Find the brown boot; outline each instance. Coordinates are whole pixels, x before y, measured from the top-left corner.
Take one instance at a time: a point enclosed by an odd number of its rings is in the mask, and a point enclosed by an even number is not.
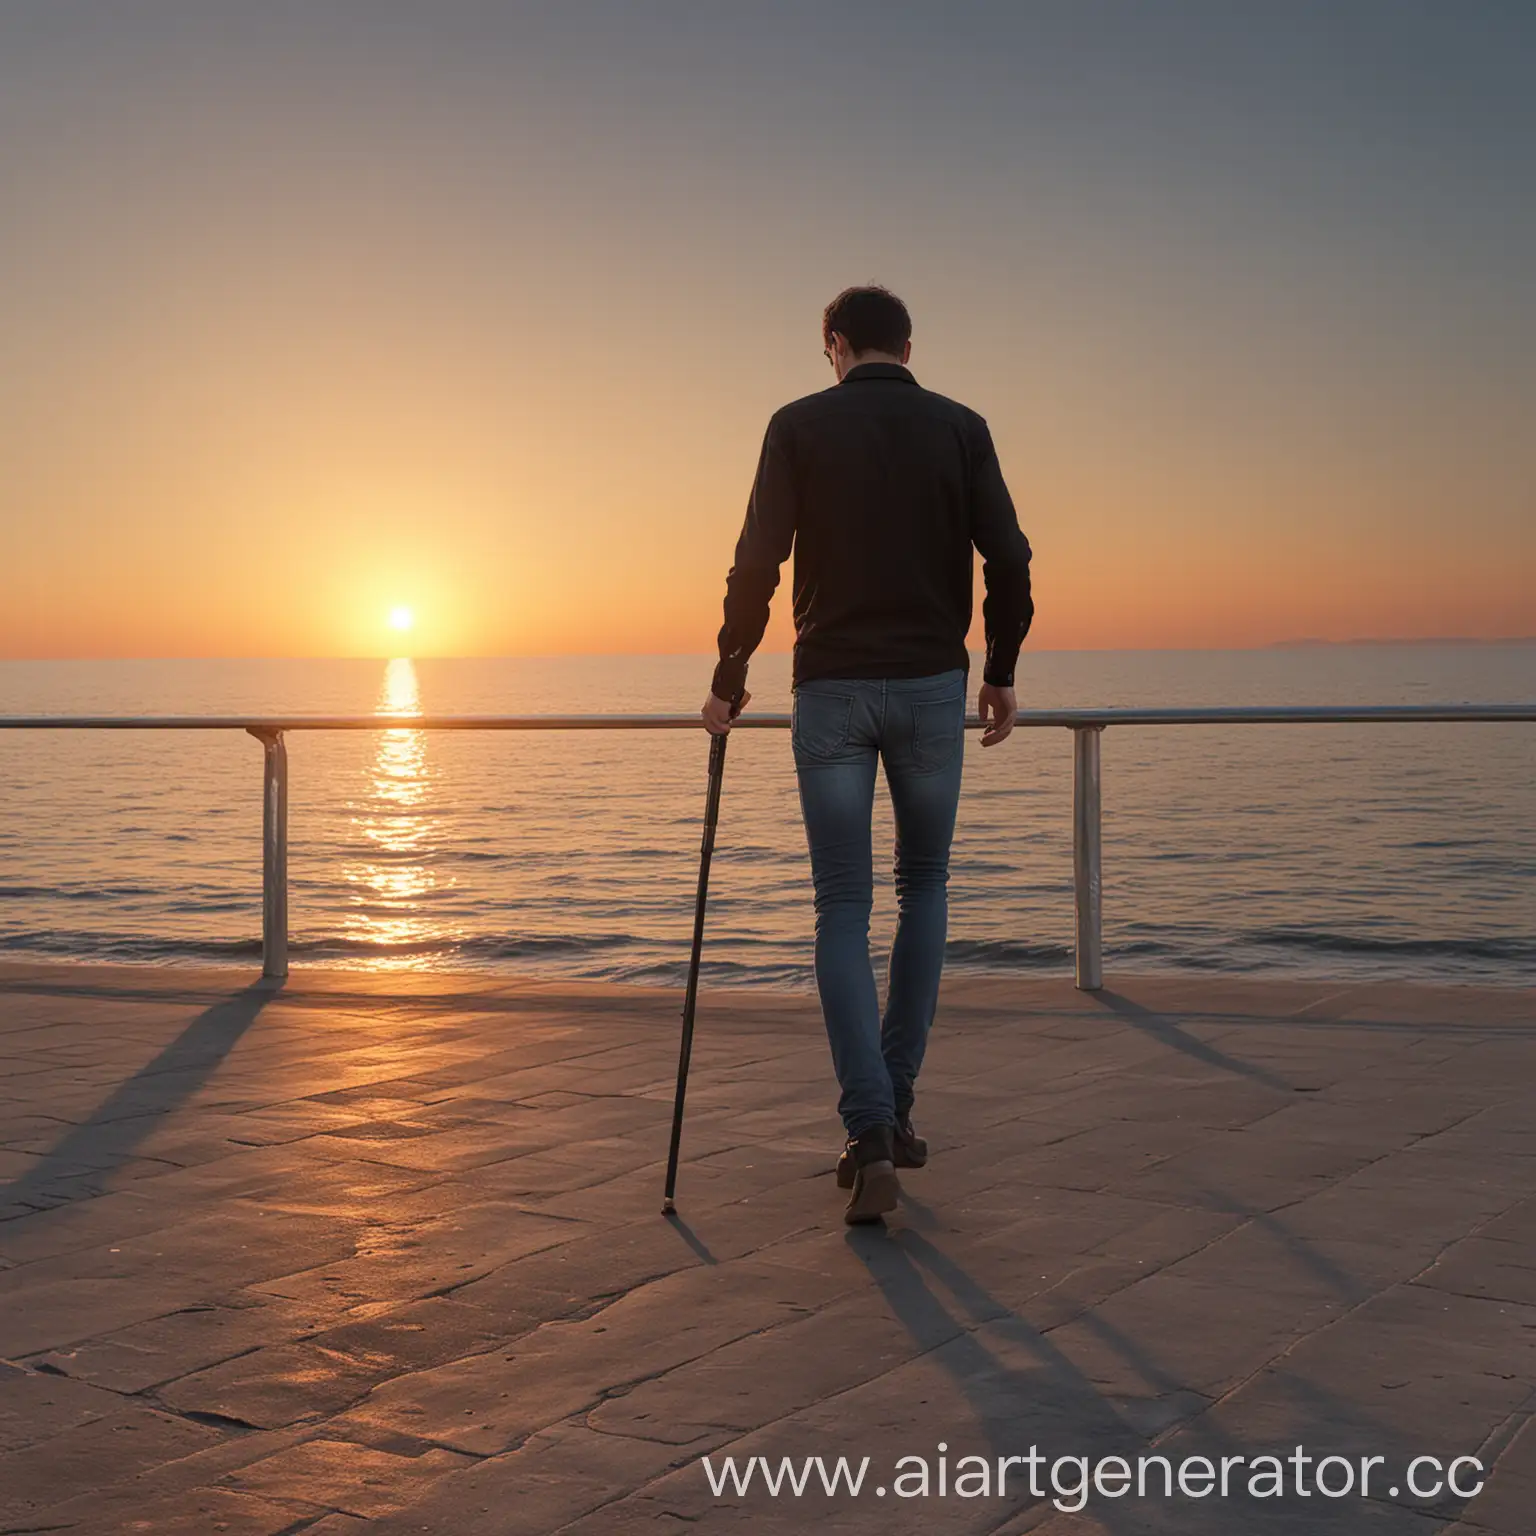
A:
[[[895,1142],[893,1125],[886,1124],[873,1127],[850,1139],[845,1155],[851,1158],[853,1174],[852,1191],[844,1213],[845,1222],[851,1225],[869,1223],[880,1219],[883,1214],[896,1208],[900,1194],[900,1185],[894,1166]]]
[[[895,1128],[895,1167],[900,1168],[920,1168],[926,1165],[928,1157],[928,1146],[926,1140],[914,1132],[909,1111],[898,1111]]]
[[[928,1147],[925,1139],[917,1135],[912,1126],[909,1112],[899,1114],[893,1131],[894,1145],[893,1165],[897,1170],[925,1167],[928,1156]],[[843,1149],[836,1166],[836,1184],[841,1189],[852,1189],[855,1181],[855,1165],[850,1143]]]

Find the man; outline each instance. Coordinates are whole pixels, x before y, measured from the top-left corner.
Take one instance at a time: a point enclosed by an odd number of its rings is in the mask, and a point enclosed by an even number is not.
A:
[[[841,292],[823,312],[823,346],[838,383],[782,408],[770,420],[727,587],[717,665],[702,716],[710,733],[726,733],[744,704],[747,661],[763,636],[781,565],[794,548],[793,752],[811,860],[816,912],[815,975],[841,1094],[839,1108],[847,1133],[837,1181],[851,1192],[844,1218],[850,1223],[874,1222],[898,1203],[898,1169],[924,1166],[928,1149],[911,1125],[914,1090],[935,1009],[946,941],[948,862],[960,789],[974,546],[984,557],[986,658],[978,702],[985,748],[1006,740],[1015,721],[1014,666],[1032,617],[1029,553],[984,419],[957,403],[921,388],[909,370],[911,322],[904,304],[883,287],[857,287]],[[899,911],[882,1014],[867,945],[873,886],[871,818],[877,759],[883,761],[896,820],[895,882]]]

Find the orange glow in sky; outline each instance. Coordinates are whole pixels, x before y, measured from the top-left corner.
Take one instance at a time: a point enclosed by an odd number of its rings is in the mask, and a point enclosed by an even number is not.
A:
[[[1289,639],[1536,635],[1536,211],[1525,180],[1536,108],[1498,25],[1330,23],[1313,52],[1302,20],[1127,7],[1112,37],[1068,7],[977,7],[963,28],[903,7],[870,35],[848,14],[746,7],[700,8],[688,28],[646,7],[552,8],[358,8],[340,32],[307,8],[187,8],[180,28],[99,8],[91,25],[0,16],[0,176],[7,208],[0,263],[0,657],[317,655],[413,656],[708,651],[766,419],[784,401],[827,386],[819,310],[847,282],[887,281],[913,309],[915,375],[987,416],[1035,556],[1038,648],[1262,645]],[[765,647],[790,644],[787,567]]]

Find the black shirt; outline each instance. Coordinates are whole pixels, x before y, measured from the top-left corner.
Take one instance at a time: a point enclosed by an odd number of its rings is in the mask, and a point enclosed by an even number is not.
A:
[[[985,420],[964,406],[920,387],[905,366],[870,362],[850,369],[840,384],[782,407],[769,422],[744,524],[728,577],[713,694],[728,700],[743,690],[749,658],[763,636],[781,565],[793,547],[794,683],[829,677],[913,677],[969,667],[965,641],[972,614],[972,546],[984,556],[985,682],[1011,687],[1017,655],[1033,616],[1029,555]]]

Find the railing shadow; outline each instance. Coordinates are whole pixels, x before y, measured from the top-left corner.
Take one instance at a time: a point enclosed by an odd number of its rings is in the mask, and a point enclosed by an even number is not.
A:
[[[454,988],[451,977],[443,974],[440,990],[316,988],[305,992],[305,971],[290,974],[285,1003],[290,1008],[374,1008],[397,1003],[414,1009],[509,1014],[547,1011],[556,998],[562,1011],[578,1015],[611,1016],[615,1005],[610,994],[561,990],[563,980],[576,989],[591,983],[554,976],[539,976],[527,992],[500,993]],[[1264,1070],[1230,1057],[1184,1033],[1183,1025],[1207,1021],[1232,1029],[1272,1029],[1278,1023],[1295,1030],[1326,1031],[1342,1027],[1355,1032],[1417,1035],[1431,1038],[1524,1039],[1536,1035],[1536,1017],[1529,1022],[1350,1018],[1341,1022],[1325,1019],[1277,1018],[1272,1014],[1224,1010],[1181,1009],[1182,1026],[1145,1009],[1150,1018],[1179,1031],[1185,1041],[1213,1054],[1210,1064],[1251,1076]],[[188,1001],[189,986],[150,987],[137,982],[58,980],[20,977],[0,979],[0,991],[29,995],[176,1002]],[[622,1000],[637,1016],[652,1011],[670,1028],[674,1027],[675,1001],[683,988],[638,986]],[[496,979],[511,988],[522,984],[523,979],[511,974]],[[1272,1077],[1269,1084],[1293,1092],[1292,1085]],[[773,997],[772,991],[741,986],[740,991],[761,990],[765,999]],[[728,1015],[716,1021],[718,1027],[730,1026]],[[1180,1042],[1169,1039],[1166,1043],[1181,1050]]]
[[[1246,1078],[1270,1088],[1289,1093],[1294,1091],[1294,1085],[1264,1068],[1228,1055],[1192,1034],[1178,1022],[1108,988],[1090,993],[1091,997],[1140,1032],[1201,1063]]]
[[[112,1173],[133,1158],[139,1145],[164,1123],[165,1117],[204,1085],[280,989],[278,984],[261,980],[206,1008],[150,1061],[119,1085],[94,1111],[43,1154],[37,1166],[0,1188],[0,1205],[24,1205],[47,1211],[102,1192]]]

